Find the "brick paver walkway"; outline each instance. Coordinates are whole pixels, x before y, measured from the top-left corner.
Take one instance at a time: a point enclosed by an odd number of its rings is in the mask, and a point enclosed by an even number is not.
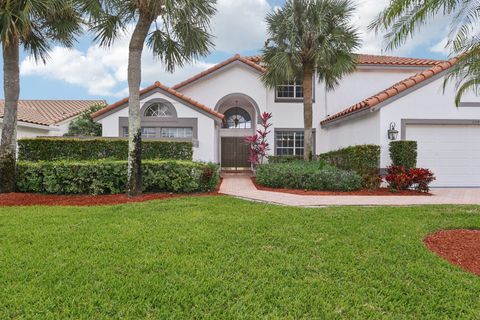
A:
[[[365,205],[369,206],[376,205],[402,206],[407,205],[446,204],[480,204],[480,188],[444,188],[432,190],[433,196],[353,196],[349,195],[343,196],[319,196],[299,195],[257,190],[248,175],[242,174],[228,173],[223,175],[223,181],[220,189],[220,193],[230,195],[248,200],[264,202],[281,205],[310,207],[321,206],[346,205]]]

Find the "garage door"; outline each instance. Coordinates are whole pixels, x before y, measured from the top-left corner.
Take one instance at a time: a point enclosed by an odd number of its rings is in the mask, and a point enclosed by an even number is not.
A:
[[[418,167],[429,168],[435,173],[437,179],[432,186],[441,187],[480,187],[480,125],[406,125],[406,136],[407,140],[414,140],[418,142]]]

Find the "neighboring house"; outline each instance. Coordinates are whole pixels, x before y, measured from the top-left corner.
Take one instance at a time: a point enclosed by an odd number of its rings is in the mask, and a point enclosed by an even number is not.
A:
[[[454,60],[448,61],[367,55],[358,55],[358,66],[356,72],[346,77],[334,91],[327,91],[323,83],[314,82],[314,106],[315,150],[317,154],[353,145],[364,144],[376,144],[382,147],[381,167],[390,165],[388,150],[388,131],[393,124],[399,132],[398,139],[417,140],[419,145],[418,166],[432,169],[437,176],[436,186],[480,186],[480,99],[475,96],[467,97],[458,108],[454,105],[455,88],[451,83],[442,90],[445,71],[451,67]],[[194,159],[220,163],[225,168],[248,168],[247,153],[248,149],[243,142],[243,137],[255,133],[261,112],[271,112],[273,125],[270,137],[271,155],[303,155],[303,88],[301,83],[290,82],[273,89],[266,88],[259,79],[265,70],[259,57],[242,57],[237,55],[171,88],[157,83],[141,91],[142,127],[144,138],[167,139],[187,139],[194,142]],[[120,137],[128,135],[128,99],[124,99],[95,113],[93,118],[103,124],[103,137]]]
[[[106,105],[106,101],[102,100],[20,100],[18,106],[18,115],[17,138],[28,138],[40,136],[61,136],[68,132],[70,122],[83,112],[95,105]],[[0,100],[0,133],[2,128],[4,109],[4,100]]]

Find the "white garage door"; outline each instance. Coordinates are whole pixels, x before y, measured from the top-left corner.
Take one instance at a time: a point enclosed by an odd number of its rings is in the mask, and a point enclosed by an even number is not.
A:
[[[432,186],[441,187],[480,187],[480,125],[406,125],[406,136],[407,140],[414,140],[418,142],[418,162],[416,166],[431,169],[435,174],[437,179]]]

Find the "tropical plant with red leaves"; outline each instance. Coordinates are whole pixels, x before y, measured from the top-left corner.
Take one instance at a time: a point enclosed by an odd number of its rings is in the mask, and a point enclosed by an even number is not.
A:
[[[436,179],[433,173],[429,169],[419,168],[412,168],[407,170],[402,166],[391,166],[387,168],[387,174],[385,179],[388,184],[390,189],[397,191],[403,190],[407,190],[413,187],[416,191],[423,192],[429,192],[430,190],[429,185]]]
[[[411,178],[412,182],[412,183],[417,191],[422,192],[429,192],[430,190],[429,185],[436,179],[433,173],[433,172],[428,169],[420,168],[413,168],[409,170],[409,174]]]
[[[261,120],[260,129],[257,129],[256,134],[244,137],[244,142],[250,146],[249,151],[249,158],[248,160],[251,164],[254,167],[265,162],[266,157],[269,150],[268,135],[271,131],[268,129],[273,125],[269,122],[273,114],[265,112],[261,116]]]

